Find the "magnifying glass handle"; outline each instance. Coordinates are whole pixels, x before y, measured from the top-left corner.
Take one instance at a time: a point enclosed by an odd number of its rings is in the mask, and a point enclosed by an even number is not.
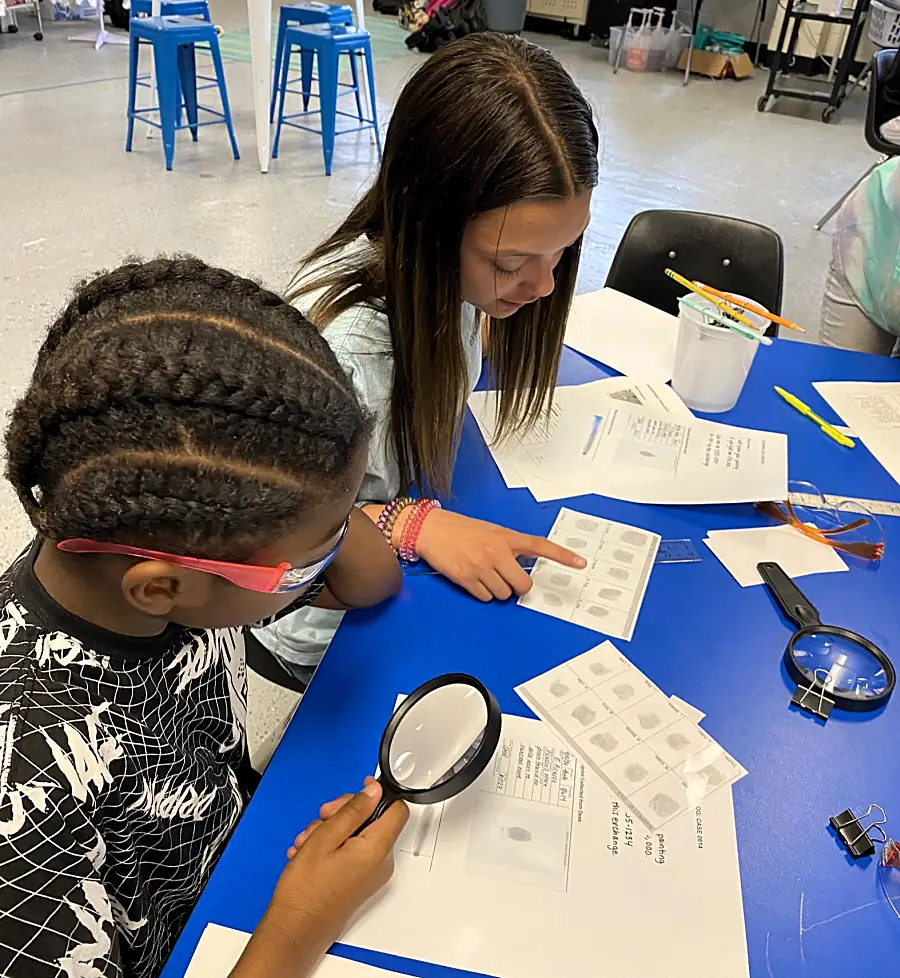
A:
[[[778,564],[774,562],[761,562],[756,566],[759,574],[784,614],[791,622],[799,627],[821,624],[821,620],[817,610]]]
[[[382,787],[382,797],[374,811],[353,834],[353,837],[357,836],[384,813],[399,797],[386,786],[380,778],[378,780]]]

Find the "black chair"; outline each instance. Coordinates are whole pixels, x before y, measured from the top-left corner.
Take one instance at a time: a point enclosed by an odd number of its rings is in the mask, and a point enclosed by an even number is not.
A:
[[[685,294],[684,288],[663,273],[669,267],[689,279],[699,281],[719,290],[747,296],[775,314],[781,313],[784,262],[782,240],[774,230],[758,224],[730,217],[687,211],[653,210],[640,213],[632,219],[617,249],[605,285],[674,315],[678,313],[678,298]],[[778,335],[774,323],[766,335]]]
[[[900,115],[900,58],[896,49],[886,49],[875,52],[869,76],[869,93],[864,130],[865,142],[880,155],[846,191],[814,226],[816,230],[821,230],[840,208],[856,187],[879,166],[893,156],[900,154],[900,146],[885,140],[880,134],[880,127],[887,121]]]

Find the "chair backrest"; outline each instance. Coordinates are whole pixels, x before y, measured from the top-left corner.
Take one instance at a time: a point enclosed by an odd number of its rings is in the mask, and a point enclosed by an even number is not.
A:
[[[685,289],[663,273],[669,267],[689,279],[699,281],[717,289],[743,295],[761,304],[773,313],[780,314],[783,288],[783,244],[778,234],[770,228],[740,219],[691,211],[653,210],[636,214],[626,230],[615,255],[605,285],[674,315],[678,313],[678,298],[685,293]],[[766,333],[778,335],[774,324]]]
[[[885,140],[880,133],[881,125],[900,114],[900,59],[895,48],[876,51],[870,85],[864,133],[867,144],[876,152],[891,156],[900,154],[900,146]]]

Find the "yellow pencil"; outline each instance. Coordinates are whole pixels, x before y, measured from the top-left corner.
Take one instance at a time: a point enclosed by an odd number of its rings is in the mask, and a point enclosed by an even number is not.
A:
[[[694,282],[697,286],[706,290],[717,297],[721,298],[738,307],[747,311],[761,316],[775,323],[800,332],[805,332],[804,328],[793,322],[773,313],[769,312],[754,304],[700,282]]]
[[[757,325],[751,320],[715,296],[704,288],[699,287],[689,280],[670,269],[666,268],[664,273],[679,284],[710,302],[722,312],[751,328],[758,331]]]

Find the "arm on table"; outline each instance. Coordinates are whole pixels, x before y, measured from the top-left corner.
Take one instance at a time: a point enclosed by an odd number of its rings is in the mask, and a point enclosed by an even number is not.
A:
[[[402,574],[396,557],[372,521],[356,508],[351,515],[346,537],[337,555],[324,573],[326,587],[313,603],[317,607],[340,610],[372,606],[399,592],[402,582]]]

